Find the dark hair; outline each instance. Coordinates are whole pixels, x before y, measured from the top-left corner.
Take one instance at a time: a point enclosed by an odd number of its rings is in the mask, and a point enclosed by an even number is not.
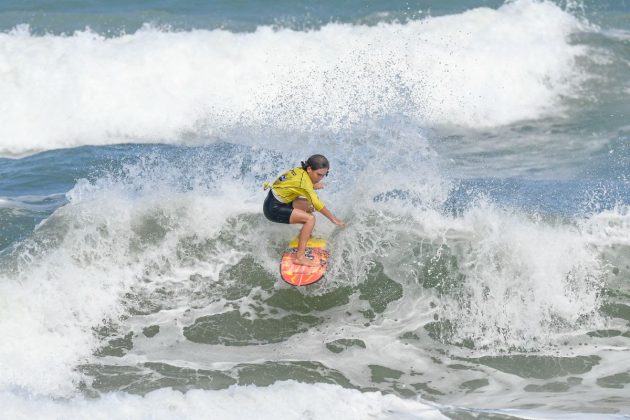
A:
[[[321,168],[329,169],[330,165],[328,160],[324,155],[316,154],[309,157],[306,162],[302,161],[301,164],[302,167],[305,171],[309,166],[313,170],[323,169]]]

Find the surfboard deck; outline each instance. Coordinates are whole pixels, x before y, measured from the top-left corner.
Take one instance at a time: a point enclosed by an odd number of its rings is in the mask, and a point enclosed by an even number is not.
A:
[[[282,279],[289,284],[296,286],[304,286],[312,284],[320,280],[324,275],[328,267],[329,252],[326,250],[327,244],[325,240],[320,238],[312,238],[307,241],[305,254],[320,265],[313,267],[295,264],[295,258],[297,253],[298,240],[296,236],[288,245],[288,249],[282,254],[280,265],[280,271]]]

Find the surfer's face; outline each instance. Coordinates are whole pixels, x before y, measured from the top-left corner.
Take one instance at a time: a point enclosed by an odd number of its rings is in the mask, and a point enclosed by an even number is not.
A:
[[[307,172],[313,183],[314,184],[319,182],[326,176],[327,176],[329,170],[328,168],[324,168],[313,170],[311,167],[307,168]]]

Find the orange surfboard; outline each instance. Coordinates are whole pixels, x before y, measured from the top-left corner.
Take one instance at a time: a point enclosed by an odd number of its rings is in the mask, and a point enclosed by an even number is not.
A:
[[[328,267],[329,252],[326,249],[327,245],[325,239],[313,238],[309,239],[306,246],[306,255],[320,264],[315,267],[294,264],[297,251],[298,241],[295,237],[289,244],[287,249],[283,254],[281,258],[280,267],[281,276],[284,281],[294,286],[304,286],[315,283],[321,279],[325,273]]]

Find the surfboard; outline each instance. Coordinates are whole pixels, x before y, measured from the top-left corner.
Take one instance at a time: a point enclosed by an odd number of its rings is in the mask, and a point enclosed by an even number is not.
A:
[[[305,254],[320,265],[313,267],[295,264],[295,258],[297,253],[298,237],[289,242],[287,250],[282,255],[280,265],[280,271],[282,279],[289,284],[296,286],[304,286],[312,284],[320,280],[324,275],[328,267],[329,252],[326,250],[327,244],[325,240],[320,238],[312,238],[307,241]]]

